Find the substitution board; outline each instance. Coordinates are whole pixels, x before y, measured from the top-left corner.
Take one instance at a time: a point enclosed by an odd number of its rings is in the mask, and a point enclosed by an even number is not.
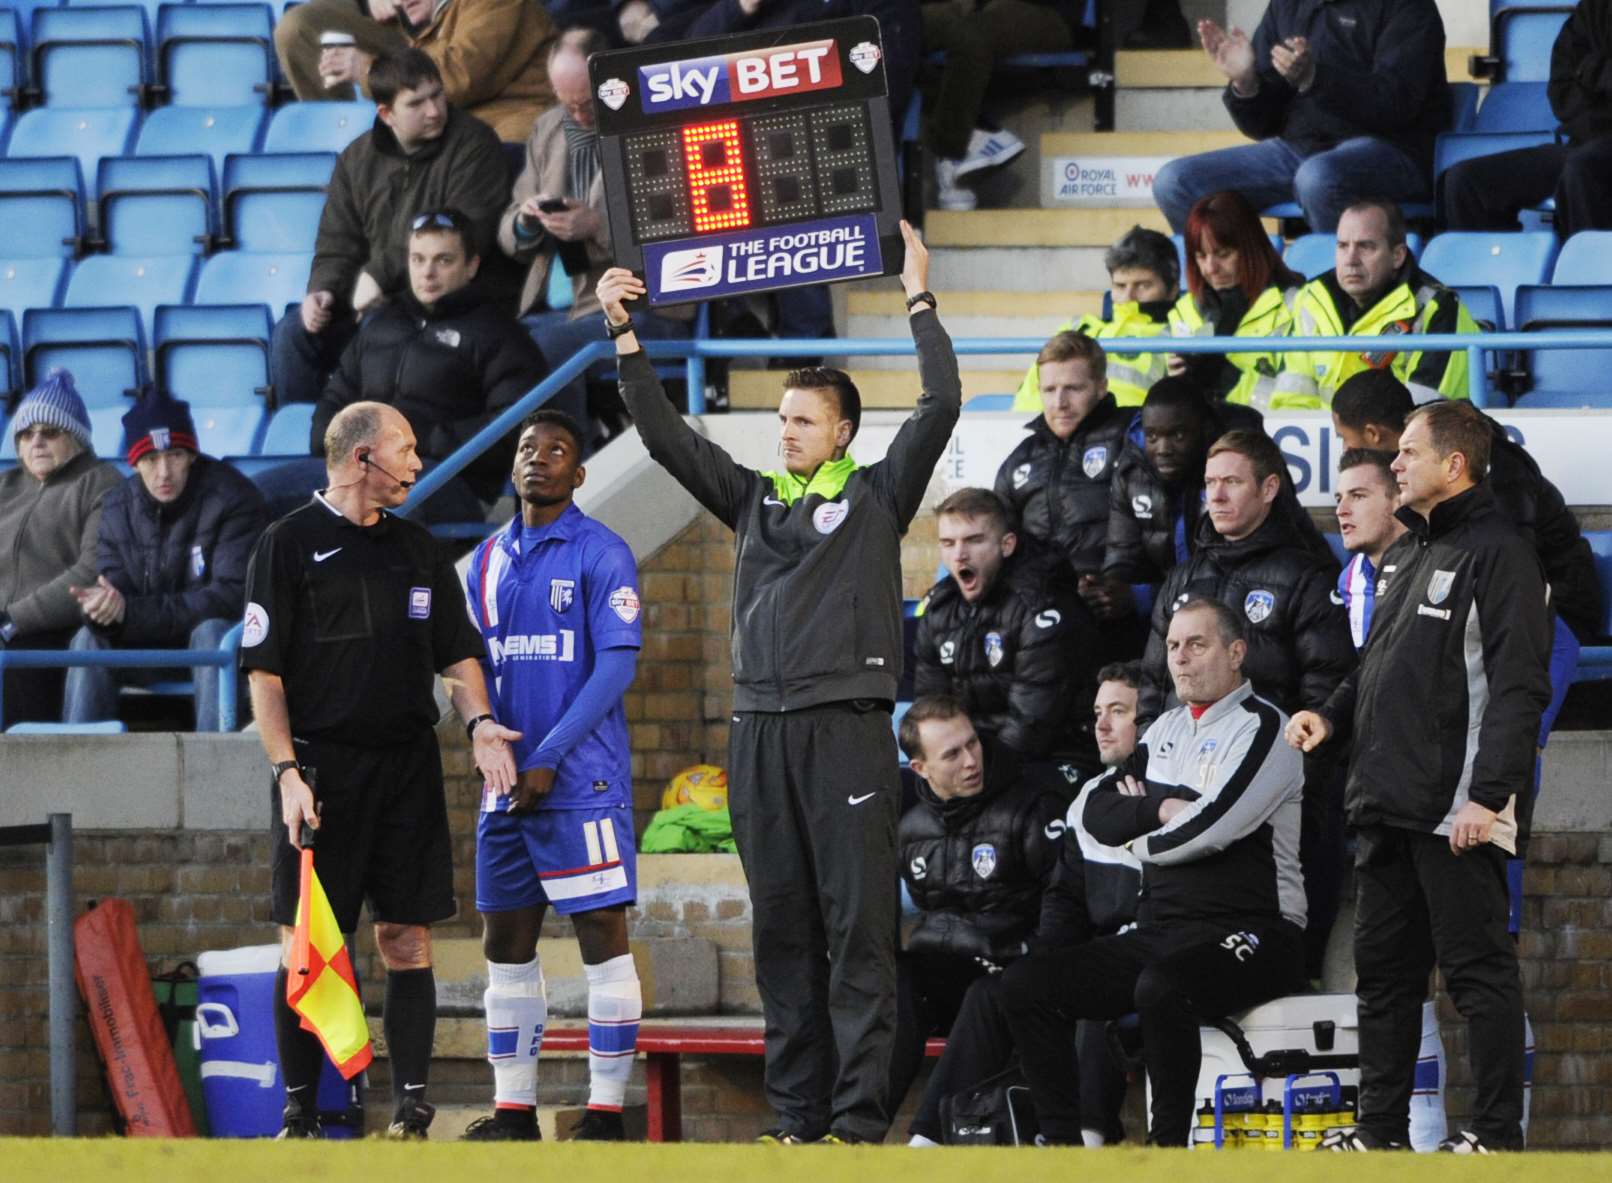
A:
[[[782,29],[595,54],[588,60],[596,104],[609,223],[616,263],[644,276],[651,306],[899,272],[903,254],[898,224],[901,214],[882,48],[876,18],[863,16]]]

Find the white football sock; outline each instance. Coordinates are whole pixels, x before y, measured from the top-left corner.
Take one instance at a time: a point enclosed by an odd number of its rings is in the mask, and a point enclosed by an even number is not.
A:
[[[610,959],[601,964],[584,966],[589,985],[588,994],[590,1094],[587,1107],[618,1111],[622,1108],[633,1062],[642,1012],[641,987],[631,953]]]
[[[488,1059],[493,1068],[495,1080],[495,1105],[504,1107],[515,1106],[536,1108],[537,1059],[547,1016],[545,986],[539,959],[535,957],[526,964],[487,963],[489,985],[483,997],[488,1031]]]

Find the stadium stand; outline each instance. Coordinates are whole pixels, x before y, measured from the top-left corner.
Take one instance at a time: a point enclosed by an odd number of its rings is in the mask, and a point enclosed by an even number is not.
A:
[[[148,26],[146,10],[129,4],[100,7],[41,8],[33,14],[30,58],[31,92],[47,107],[86,108],[144,105],[148,97]]]
[[[1526,389],[1518,395],[1517,405],[1532,408],[1554,407],[1581,408],[1609,406],[1605,380],[1606,358],[1601,350],[1528,350],[1523,359]],[[1559,328],[1612,328],[1612,285],[1525,285],[1517,289],[1515,310],[1516,326],[1523,331]]]
[[[336,159],[334,152],[307,152],[251,155],[236,154],[226,158],[222,184],[222,230],[229,245],[235,249],[256,252],[313,251],[325,194]]]
[[[311,253],[285,253],[236,251],[217,254],[206,260],[197,281],[193,299],[196,304],[224,304],[265,303],[274,316],[282,315],[287,306],[301,303],[311,262]]]
[[[273,14],[266,4],[174,4],[163,4],[157,17],[157,69],[167,103],[179,106],[240,106],[266,103],[272,98],[276,69],[272,37]]]
[[[1460,290],[1470,286],[1492,286],[1497,289],[1503,306],[1503,324],[1512,324],[1516,289],[1521,285],[1547,282],[1560,245],[1554,235],[1547,232],[1524,231],[1512,233],[1446,232],[1431,239],[1421,257],[1422,266],[1441,281]]]
[[[139,113],[134,107],[91,109],[41,107],[27,111],[18,117],[11,131],[7,151],[9,158],[74,156],[79,162],[82,177],[96,177],[101,157],[128,155],[139,123]]]
[[[206,155],[113,157],[101,159],[97,180],[98,244],[116,255],[190,255],[208,251],[217,234],[212,162]]]
[[[124,307],[27,308],[23,314],[22,337],[25,387],[32,389],[52,367],[65,367],[73,373],[78,391],[89,409],[114,408],[121,414],[127,407],[127,397],[142,384],[144,342],[137,310]]]
[[[78,159],[70,157],[0,159],[0,259],[57,257],[70,258],[81,250],[85,239],[83,186]]]
[[[1560,3],[1531,3],[1525,0],[1495,6],[1491,18],[1490,53],[1472,58],[1471,67],[1474,77],[1487,78],[1493,82],[1542,82],[1548,80],[1551,49],[1560,30],[1574,6]]]
[[[1550,283],[1558,285],[1590,285],[1604,283],[1612,273],[1612,231],[1584,231],[1572,236],[1562,247],[1550,277]]]
[[[137,155],[173,155],[202,152],[212,157],[215,174],[221,176],[227,156],[256,151],[268,120],[268,110],[262,106],[210,107],[166,106],[149,112],[141,128],[135,151]]]
[[[106,304],[109,298],[120,300],[131,306],[138,316],[142,343],[151,340],[156,307],[161,304],[185,303],[189,299],[196,268],[195,257],[188,255],[155,255],[149,256],[93,255],[83,259],[75,266],[63,300],[63,310],[92,308]]]
[[[376,107],[368,102],[307,102],[288,105],[275,112],[261,146],[263,152],[339,152],[373,125]]]

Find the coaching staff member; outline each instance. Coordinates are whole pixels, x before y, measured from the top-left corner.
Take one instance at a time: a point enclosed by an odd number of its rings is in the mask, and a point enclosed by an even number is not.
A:
[[[492,722],[481,668],[482,640],[470,623],[454,569],[438,559],[428,531],[387,511],[401,504],[422,466],[409,422],[387,405],[361,401],[335,416],[324,437],[329,486],[265,531],[249,562],[242,654],[263,744],[273,769],[276,810],[272,913],[288,952],[298,900],[298,847],[304,825],[320,832],[315,864],[341,930],[351,934],[367,899],[387,977],[383,1019],[394,1079],[393,1137],[423,1137],[435,1110],[423,1100],[433,1041],[436,1006],[429,924],[455,915],[449,833],[435,727],[434,674],[442,673],[460,717],[469,720],[476,764],[500,792],[508,791],[515,773],[509,741],[520,737]],[[313,1100],[324,1051],[285,1002],[285,952],[275,993],[276,1036],[288,1093],[283,1138],[320,1136]]]
[[[1307,752],[1334,737],[1356,736],[1346,793],[1348,820],[1357,832],[1355,953],[1360,1031],[1360,1117],[1356,1133],[1333,1139],[1337,1150],[1365,1150],[1404,1145],[1427,979],[1435,963],[1469,1029],[1474,1083],[1472,1126],[1439,1147],[1465,1153],[1523,1149],[1524,1010],[1515,943],[1507,931],[1506,861],[1525,827],[1540,716],[1550,698],[1551,619],[1542,567],[1530,544],[1504,519],[1486,480],[1492,436],[1486,418],[1465,402],[1439,401],[1417,408],[1407,420],[1394,464],[1406,534],[1385,553],[1373,622],[1357,668],[1317,711],[1299,712],[1288,725],[1288,740]]]
[[[766,1093],[782,1121],[766,1138],[781,1141],[880,1141],[889,1123],[883,1102],[895,1025],[899,773],[889,717],[902,662],[900,544],[959,415],[961,391],[955,356],[926,287],[928,253],[905,222],[903,275],[923,391],[881,462],[862,468],[846,454],[860,422],[860,397],[847,374],[814,368],[789,374],[779,409],[782,472],[751,471],[687,426],[667,400],[634,336],[622,300],[644,294],[644,284],[625,270],[611,269],[600,279],[599,296],[618,346],[622,395],[651,456],[737,535],[731,659],[735,686],[728,766],[735,837],[750,885],[756,972],[766,1020]]]

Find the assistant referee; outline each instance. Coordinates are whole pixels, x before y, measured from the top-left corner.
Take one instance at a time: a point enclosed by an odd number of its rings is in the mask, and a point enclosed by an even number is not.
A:
[[[476,764],[499,791],[507,791],[515,776],[510,742],[519,736],[492,721],[479,660],[483,650],[451,565],[440,560],[428,531],[387,511],[403,503],[422,466],[409,422],[391,406],[365,401],[342,410],[325,431],[328,487],[265,531],[250,560],[241,659],[274,781],[273,917],[282,927],[282,964],[276,986],[275,1027],[288,1098],[281,1137],[320,1137],[314,1097],[325,1053],[286,1003],[285,977],[298,893],[298,850],[304,825],[319,832],[315,864],[341,930],[351,935],[366,899],[387,974],[383,1022],[391,1059],[395,1106],[390,1136],[424,1137],[435,1109],[423,1099],[434,1036],[436,1005],[429,924],[455,915],[449,830],[435,726],[434,676],[441,672],[460,717],[469,720]]]

